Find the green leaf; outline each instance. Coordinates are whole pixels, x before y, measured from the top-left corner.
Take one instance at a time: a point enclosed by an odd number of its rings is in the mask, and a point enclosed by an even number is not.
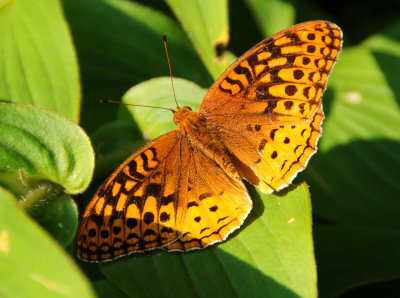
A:
[[[1,281],[0,286],[0,295],[6,297],[30,297],[33,295],[40,297],[58,297],[62,296],[75,297],[93,297],[90,287],[85,278],[79,271],[70,258],[68,258],[59,246],[53,241],[29,218],[16,206],[16,199],[11,194],[0,188],[0,277]]]
[[[171,80],[167,77],[156,78],[146,81],[131,88],[127,92],[123,97],[123,102],[131,104],[142,104],[170,108],[174,108],[175,104],[172,91]],[[142,107],[134,107],[128,106],[126,107],[121,107],[120,118],[126,120],[133,117],[142,132],[148,137],[153,138],[177,128],[173,122],[171,112],[160,109],[154,109]],[[193,110],[197,110],[201,101],[206,94],[207,90],[201,88],[194,83],[183,79],[175,78],[174,83],[177,100],[179,106],[190,106]],[[127,109],[130,114],[124,113]]]
[[[49,181],[62,186],[67,193],[74,194],[83,192],[87,187],[92,176],[94,164],[94,154],[88,137],[78,125],[52,112],[29,105],[0,103],[0,182],[15,193],[24,194],[30,189],[22,184],[32,181]]]
[[[400,203],[398,196],[400,189],[397,170],[400,166],[400,161],[398,157],[400,136],[400,110],[394,94],[400,94],[399,80],[395,78],[400,65],[400,59],[393,59],[384,54],[374,53],[364,48],[358,47],[343,52],[330,80],[327,95],[323,100],[327,114],[327,118],[323,126],[324,130],[317,157],[311,161],[310,174],[313,195],[314,211],[320,216],[335,222],[345,223],[357,226],[385,227],[391,229],[400,227],[399,223],[392,220],[400,215]],[[379,67],[385,67],[385,72],[381,71]],[[388,81],[385,74],[392,78]]]
[[[107,280],[103,279],[98,281],[93,282],[93,287],[97,295],[97,297],[102,298],[102,297],[106,298],[110,297],[117,298],[125,298],[130,296],[126,295]]]
[[[363,284],[395,278],[399,278],[397,264],[398,258],[400,202],[398,198],[400,193],[399,178],[400,159],[398,155],[400,148],[400,112],[399,105],[400,83],[399,77],[400,61],[400,38],[397,24],[386,33],[372,37],[363,44],[343,51],[330,79],[323,101],[327,118],[323,126],[324,131],[316,157],[312,159],[307,171],[311,191],[313,195],[313,209],[317,216],[336,225],[317,227],[315,235],[318,270],[322,296],[332,297],[349,289]]]
[[[398,231],[395,232],[378,229],[374,230],[367,228],[360,227],[338,226],[323,224],[319,224],[314,226],[316,253],[318,258],[319,278],[320,297],[336,297],[348,289],[365,284],[400,278],[400,265],[398,261],[400,258],[400,235]]]
[[[229,40],[228,7],[228,0],[166,0],[166,2],[179,20],[187,33],[203,62],[215,80],[227,68],[232,61],[223,56],[219,57],[218,52],[218,48],[226,46]]]
[[[65,194],[59,197],[47,208],[41,214],[37,221],[61,246],[65,247],[72,242],[75,236],[78,226],[78,210],[75,201],[69,196]]]
[[[9,5],[15,0],[0,0],[0,9],[2,9],[8,5]]]
[[[263,35],[267,37],[272,35],[293,25],[295,22],[296,11],[294,6],[295,0],[270,0],[266,1],[262,0],[245,0],[256,21],[258,26],[263,34]]]
[[[384,31],[379,34],[376,34],[370,37],[362,43],[363,46],[368,48],[375,52],[381,52],[391,55],[399,57],[400,55],[400,21],[397,21],[389,27]]]
[[[79,120],[80,106],[80,90],[77,61],[68,29],[63,17],[59,1],[49,0],[38,1],[18,0],[8,4],[0,10],[0,70],[0,99],[13,102],[34,104],[57,112],[76,122]]]
[[[99,177],[104,178],[105,175],[109,174],[112,169],[117,167],[121,163],[129,156],[135,152],[138,148],[144,144],[142,133],[134,123],[126,121],[118,121],[114,122],[111,122],[104,125],[94,132],[91,137],[96,153],[96,165],[94,179]]]
[[[269,297],[316,297],[316,270],[313,255],[313,246],[311,234],[311,211],[310,200],[307,185],[303,185],[295,189],[283,191],[275,195],[265,195],[254,191],[250,192],[254,203],[254,209],[244,226],[227,241],[217,246],[200,251],[185,253],[174,253],[158,252],[150,254],[138,254],[123,260],[103,265],[101,269],[107,279],[129,296],[152,297],[160,296],[165,297],[254,297],[258,296]]]
[[[79,58],[82,80],[84,102],[82,114],[82,124],[89,132],[109,121],[115,120],[118,107],[98,103],[98,99],[118,99],[133,85],[153,77],[169,75],[168,64],[162,38],[163,34],[167,34],[169,54],[174,75],[184,77],[206,86],[210,85],[212,81],[208,73],[184,32],[173,19],[159,12],[133,2],[116,0],[111,1],[95,0],[65,0],[63,3],[67,19],[70,25]]]

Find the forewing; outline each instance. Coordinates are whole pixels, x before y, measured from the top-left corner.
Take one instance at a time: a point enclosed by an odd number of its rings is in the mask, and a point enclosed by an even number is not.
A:
[[[229,176],[217,163],[205,155],[202,151],[195,148],[191,148],[191,159],[188,171],[188,190],[187,194],[188,198],[185,220],[181,236],[177,241],[165,247],[168,250],[175,250],[184,251],[203,248],[209,245],[223,241],[227,238],[229,234],[240,227],[252,208],[252,202],[243,183],[239,180]]]
[[[264,40],[242,56],[232,65],[225,72],[212,86],[200,106],[199,113],[204,115],[208,121],[217,124],[234,127],[242,123],[264,125],[280,125],[300,123],[311,118],[321,105],[322,94],[326,87],[327,80],[341,50],[342,38],[342,32],[337,25],[324,21],[313,21],[296,25]]]
[[[199,111],[205,119],[210,131],[214,132],[230,153],[235,161],[241,176],[257,186],[266,193],[281,189],[289,184],[299,171],[303,169],[316,149],[317,142],[321,134],[321,125],[324,118],[321,99],[326,86],[327,80],[341,50],[342,40],[342,33],[339,27],[326,21],[312,21],[291,27],[261,42],[237,60],[214,84],[205,97]]]
[[[77,254],[79,258],[89,261],[100,261],[109,260],[126,255],[132,252],[143,251],[164,246],[174,241],[181,235],[187,204],[187,190],[189,154],[187,145],[183,141],[180,133],[176,130],[159,137],[138,151],[126,160],[106,181],[98,190],[85,211],[77,236]]]

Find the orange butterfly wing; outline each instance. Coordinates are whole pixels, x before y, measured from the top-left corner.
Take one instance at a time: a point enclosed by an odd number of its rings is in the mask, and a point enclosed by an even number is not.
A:
[[[268,38],[261,42],[237,59],[211,87],[205,97],[199,109],[199,113],[207,116],[208,120],[228,126],[234,126],[238,123],[254,124],[297,123],[312,117],[320,105],[322,94],[326,87],[327,79],[341,50],[342,38],[341,30],[337,25],[324,21],[312,21],[293,26]]]
[[[252,208],[252,202],[240,178],[235,178],[227,174],[220,165],[213,160],[206,156],[204,152],[195,146],[188,145],[190,148],[191,154],[188,177],[188,202],[185,221],[180,238],[175,242],[165,247],[166,250],[174,250],[185,251],[205,247],[212,244],[223,241],[235,230],[240,227]]]
[[[241,225],[251,209],[252,203],[241,180],[228,176],[221,167],[175,130],[154,140],[127,159],[106,181],[98,190],[85,211],[77,236],[77,256],[83,260],[96,262],[110,260],[136,252],[165,247],[166,250],[189,250],[193,248],[201,248],[213,243],[223,241],[230,233]]]
[[[181,233],[186,211],[188,173],[187,169],[189,155],[188,148],[178,131],[174,130],[154,140],[127,159],[105,182],[98,190],[85,211],[77,236],[77,256],[84,260],[93,261],[108,260],[134,252],[161,247],[177,240]]]
[[[324,118],[321,101],[328,77],[341,50],[342,36],[340,28],[334,24],[324,21],[312,21],[293,26],[261,42],[237,60],[214,84],[206,95],[199,109],[199,113],[203,115],[211,130],[218,132],[218,137],[236,158],[241,169],[241,175],[267,193],[281,189],[290,183],[298,171],[304,168],[312,154],[316,151],[316,145],[321,133],[321,125]]]

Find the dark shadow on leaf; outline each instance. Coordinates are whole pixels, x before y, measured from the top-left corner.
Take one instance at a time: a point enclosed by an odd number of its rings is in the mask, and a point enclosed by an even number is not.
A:
[[[397,17],[396,21],[391,23],[386,30],[382,33],[381,34],[388,38],[389,38],[398,43],[400,43],[400,22],[398,18]]]
[[[318,271],[318,286],[321,297],[336,297],[341,293],[353,288],[375,282],[400,278],[400,269],[398,261],[400,257],[400,238],[397,232],[367,227],[359,227],[340,225],[319,224],[314,226],[315,249]],[[342,297],[396,297],[396,295],[390,296],[385,290],[377,295],[369,295],[353,296],[345,295]],[[362,293],[367,291],[358,291]]]
[[[294,190],[301,185],[302,185],[303,182],[302,182],[298,184],[293,184],[288,186],[281,190],[277,192],[274,192],[274,194],[280,197],[283,197],[287,195],[290,191]]]
[[[313,224],[332,224],[332,221],[328,220],[327,219],[317,215],[318,214],[313,213],[312,216],[312,220]]]
[[[397,263],[400,243],[398,237],[400,210],[400,158],[398,154],[400,150],[400,142],[384,139],[377,139],[368,141],[360,140],[354,141],[342,146],[338,146],[324,153],[318,153],[312,160],[306,171],[306,175],[312,196],[313,210],[318,220],[314,226],[314,239],[319,277],[319,287],[321,296],[328,297],[334,297],[347,290],[360,285],[378,281],[399,278]]]
[[[333,106],[334,97],[335,99],[334,89],[328,87],[326,91],[324,92],[323,97],[323,110],[326,118],[330,118],[329,117],[331,111],[331,107]]]
[[[153,253],[149,255],[136,255],[123,261],[106,264],[101,266],[101,270],[110,282],[122,291],[132,297],[138,295],[142,297],[300,297],[295,293],[270,277],[267,276],[251,265],[238,259],[220,249],[216,248],[184,254],[167,254]]]
[[[116,298],[125,298],[129,297],[129,296],[125,294],[117,288],[111,284],[108,280],[104,279],[100,280],[99,280],[92,283],[92,286],[98,298],[107,298],[111,297]]]
[[[351,224],[355,226],[368,226],[376,228],[385,228],[389,230],[398,230],[400,223],[397,219],[400,217],[400,165],[400,158],[398,154],[400,150],[400,142],[382,139],[367,141],[360,140],[351,142],[345,145],[336,147],[325,153],[319,152],[311,161],[305,173],[306,179],[309,184],[312,196],[313,210],[318,216],[331,222]]]
[[[249,215],[244,223],[243,228],[244,228],[250,224],[264,213],[264,204],[262,199],[260,195],[256,190],[254,186],[250,185],[246,180],[245,184],[250,196],[253,203],[253,207]]]
[[[349,298],[360,297],[367,298],[382,297],[382,293],[386,297],[397,297],[400,292],[400,279],[397,279],[388,281],[372,283],[367,285],[357,287],[344,293],[339,296],[341,298]]]
[[[372,53],[379,66],[382,70],[382,74],[384,74],[386,80],[395,96],[397,103],[400,108],[400,71],[399,73],[400,67],[400,58],[397,56],[389,54],[376,51],[373,51]],[[400,37],[398,36],[398,37],[400,41]]]

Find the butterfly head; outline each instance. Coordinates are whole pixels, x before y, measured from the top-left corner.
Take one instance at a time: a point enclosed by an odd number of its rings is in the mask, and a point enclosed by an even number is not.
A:
[[[193,114],[192,110],[189,106],[185,106],[183,107],[179,107],[173,112],[174,114],[173,120],[176,125],[179,126],[184,120],[184,119],[188,117],[188,115]]]
[[[194,137],[201,135],[204,133],[206,129],[199,113],[193,112],[191,108],[187,106],[183,107],[179,107],[174,113],[173,122],[178,126],[180,131],[187,135]]]

